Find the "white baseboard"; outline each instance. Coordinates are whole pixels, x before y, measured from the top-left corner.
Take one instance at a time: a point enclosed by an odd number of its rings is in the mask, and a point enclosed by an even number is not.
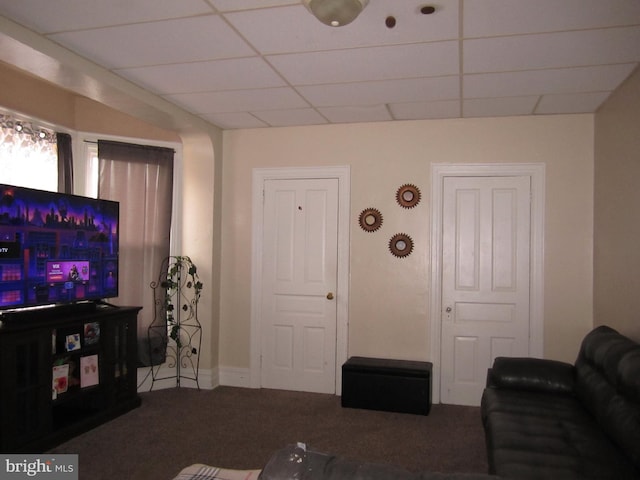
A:
[[[219,385],[238,387],[251,388],[251,377],[249,368],[223,367],[218,368]]]

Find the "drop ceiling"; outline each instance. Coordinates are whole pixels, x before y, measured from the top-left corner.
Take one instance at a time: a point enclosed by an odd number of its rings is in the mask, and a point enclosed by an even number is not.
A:
[[[444,118],[583,113],[594,112],[640,63],[640,0],[629,0],[373,0],[352,24],[338,28],[328,27],[316,20],[298,0],[0,0],[1,15],[135,84],[224,129]],[[421,6],[434,5],[434,14],[421,14]],[[387,28],[385,20],[390,16],[396,17],[395,28]]]

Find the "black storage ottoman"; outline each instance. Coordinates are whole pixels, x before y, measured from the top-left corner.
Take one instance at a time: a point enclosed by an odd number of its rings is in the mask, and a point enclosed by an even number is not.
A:
[[[431,381],[432,363],[428,362],[383,359],[362,357],[351,357],[342,367],[342,394],[341,403],[343,407],[368,409],[404,413],[428,415],[431,407]]]

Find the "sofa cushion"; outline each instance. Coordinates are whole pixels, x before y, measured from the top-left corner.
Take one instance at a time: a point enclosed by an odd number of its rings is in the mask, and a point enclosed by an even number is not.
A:
[[[640,346],[636,343],[607,326],[600,326],[591,331],[584,339],[576,362],[577,367],[585,363],[591,365],[614,387],[618,387],[619,375],[619,365],[622,358],[628,353],[640,349]]]
[[[632,351],[628,352],[620,361],[618,368],[618,381],[617,383],[620,393],[633,402],[640,405],[640,348],[637,348]]]
[[[589,333],[583,341],[576,363],[576,391],[581,402],[597,420],[601,427],[640,470],[640,346],[609,327],[601,326]]]
[[[623,453],[615,447],[590,414],[581,405],[575,396],[569,395],[490,388],[484,391],[482,403],[482,416],[485,428],[490,472],[507,478],[530,479],[542,478],[575,479],[608,478],[637,478],[638,473]]]
[[[489,415],[494,412],[530,416],[555,418],[560,417],[567,419],[577,417],[576,421],[584,420],[586,412],[577,399],[571,395],[502,389],[488,388],[483,393],[481,404],[481,415],[484,422]]]

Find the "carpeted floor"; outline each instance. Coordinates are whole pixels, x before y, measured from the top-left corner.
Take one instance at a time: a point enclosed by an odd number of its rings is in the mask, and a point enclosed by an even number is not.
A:
[[[220,387],[211,391],[199,391],[185,388],[162,390],[142,394],[142,407],[56,447],[52,453],[79,453],[80,480],[121,480],[172,479],[182,468],[193,463],[202,463],[232,469],[262,468],[274,451],[290,443],[304,442],[316,450],[345,456],[353,460],[394,464],[412,471],[466,472],[485,473],[487,469],[484,435],[478,408],[443,405],[433,405],[430,415],[425,416],[342,408],[338,396],[273,390]]]

